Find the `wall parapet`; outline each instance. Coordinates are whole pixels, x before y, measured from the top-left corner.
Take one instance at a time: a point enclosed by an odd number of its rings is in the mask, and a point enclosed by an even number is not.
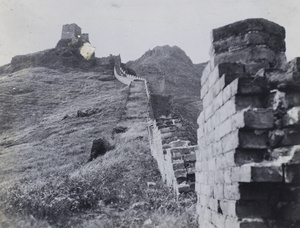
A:
[[[121,66],[121,59],[119,55],[115,59],[114,75],[120,82],[127,85],[131,88],[133,83],[142,83],[143,81],[148,101],[148,111],[147,126],[150,146],[153,157],[156,159],[163,181],[166,182],[169,187],[173,188],[177,195],[184,192],[194,191],[195,187],[195,171],[196,153],[198,146],[192,145],[188,138],[186,129],[178,118],[169,116],[170,117],[162,117],[155,119],[154,118],[151,102],[149,88],[146,79],[136,76],[127,74]]]
[[[198,146],[192,145],[187,136],[186,129],[182,124],[180,120],[173,117],[169,116],[167,117],[161,117],[153,121],[152,130],[153,139],[150,144],[153,157],[157,160],[159,169],[161,173],[164,182],[166,182],[168,186],[173,188],[176,194],[184,193],[185,192],[194,191],[195,185],[195,173],[196,151],[198,150]]]
[[[285,59],[284,28],[272,22],[262,19],[249,19],[213,30],[212,39],[211,62],[206,66],[201,79],[201,97],[203,101],[203,110],[200,114],[198,120],[199,128],[197,132],[199,150],[196,154],[196,173],[197,211],[199,218],[199,227],[215,227],[219,228],[228,227],[274,227],[279,228],[295,226],[300,226],[300,177],[300,125],[299,58],[287,63]]]

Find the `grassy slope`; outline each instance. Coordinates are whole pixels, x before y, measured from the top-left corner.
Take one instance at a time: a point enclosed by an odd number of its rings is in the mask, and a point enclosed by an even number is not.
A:
[[[156,164],[151,156],[145,131],[140,125],[132,124],[129,130],[120,136],[112,137],[111,132],[113,127],[116,126],[122,114],[128,92],[126,87],[117,81],[102,81],[98,79],[110,77],[110,73],[90,73],[76,72],[64,73],[46,68],[34,68],[22,70],[13,74],[0,76],[0,134],[0,207],[6,216],[0,213],[0,226],[15,227],[47,227],[49,224],[54,227],[139,227],[147,220],[149,224],[148,228],[157,225],[161,227],[196,227],[194,197],[176,201],[171,192],[162,185]],[[111,141],[117,147],[105,155],[87,164],[93,140],[103,136]],[[94,115],[87,117],[77,117],[77,110],[85,111],[91,109],[98,111]],[[147,181],[155,182],[157,187],[151,188],[147,187]]]

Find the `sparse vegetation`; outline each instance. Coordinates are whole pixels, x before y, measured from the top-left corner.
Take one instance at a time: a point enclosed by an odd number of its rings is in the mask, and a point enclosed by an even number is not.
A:
[[[11,76],[6,75],[1,76],[0,91],[13,101],[15,109],[8,109],[13,113],[4,112],[6,116],[14,115],[14,120],[4,124],[6,128],[2,130],[0,137],[1,142],[0,167],[0,209],[3,213],[0,217],[3,226],[10,227],[143,227],[196,227],[195,208],[195,195],[191,194],[177,200],[174,194],[162,182],[156,163],[151,155],[145,126],[138,124],[131,124],[124,133],[112,135],[112,131],[119,121],[122,114],[127,95],[127,87],[115,81],[100,81],[104,75],[97,76],[95,72],[85,73],[79,72],[63,73],[45,68],[34,68],[15,73]],[[104,135],[115,148],[104,155],[88,163],[92,141]],[[77,110],[86,110],[96,108],[101,111],[85,117],[77,117]],[[24,91],[29,87],[33,90],[26,93],[11,93],[13,87]],[[146,182],[154,182],[153,186],[148,186]],[[30,102],[35,96],[39,98],[34,102]]]

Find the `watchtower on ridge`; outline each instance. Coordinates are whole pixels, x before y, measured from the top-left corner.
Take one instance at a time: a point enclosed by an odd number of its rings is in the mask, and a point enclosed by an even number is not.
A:
[[[73,23],[71,24],[67,24],[63,25],[62,30],[61,40],[62,39],[72,39],[72,43],[76,43],[80,37],[82,39],[85,41],[89,42],[89,35],[90,34],[86,33],[81,34],[81,29],[77,24]]]

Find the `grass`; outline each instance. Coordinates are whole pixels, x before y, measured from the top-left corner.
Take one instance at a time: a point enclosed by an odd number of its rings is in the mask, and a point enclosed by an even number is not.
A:
[[[100,81],[90,73],[69,73],[65,74],[41,68],[18,72],[12,76],[14,80],[4,76],[0,84],[0,90],[7,85],[32,88],[31,92],[13,95],[6,91],[6,95],[14,101],[14,123],[6,124],[11,127],[1,133],[0,176],[0,212],[0,226],[7,227],[143,227],[196,227],[195,208],[195,195],[191,194],[177,200],[175,195],[163,184],[155,161],[151,155],[149,147],[145,123],[124,121],[120,123],[120,119],[126,100],[127,88],[115,81]],[[96,159],[91,162],[87,162],[93,139],[105,136],[116,147],[103,156]],[[91,116],[81,118],[76,116],[77,109],[85,110],[95,108],[102,110]],[[112,128],[118,124],[122,124],[128,127],[127,132],[112,136]],[[39,99],[34,103],[22,102],[31,99],[38,95]],[[20,80],[26,77],[26,83],[14,84],[16,79]],[[49,79],[49,73],[52,77],[52,84],[42,82]],[[147,182],[154,182],[156,186],[148,187]],[[33,119],[32,113],[37,113]],[[67,118],[62,118],[67,114]]]

